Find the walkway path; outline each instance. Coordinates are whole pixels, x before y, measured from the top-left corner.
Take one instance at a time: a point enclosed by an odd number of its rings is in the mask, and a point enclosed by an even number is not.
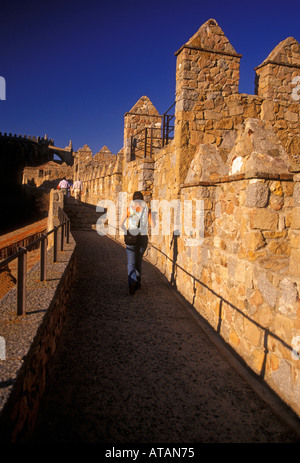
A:
[[[143,289],[132,296],[128,296],[126,276],[126,251],[121,245],[106,237],[100,237],[96,232],[76,231],[74,237],[78,244],[78,275],[53,368],[53,375],[41,405],[35,433],[31,438],[31,442],[100,443],[148,443],[293,442],[297,440],[290,428],[273,413],[269,407],[254,391],[232,366],[227,358],[209,338],[189,309],[160,273],[146,261],[144,265]]]

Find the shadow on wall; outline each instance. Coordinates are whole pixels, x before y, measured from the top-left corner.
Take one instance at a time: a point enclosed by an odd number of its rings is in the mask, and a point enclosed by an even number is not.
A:
[[[172,271],[170,281],[171,285],[177,290],[177,271],[178,269],[186,274],[193,282],[193,295],[191,304],[201,318],[201,319],[205,320],[197,310],[195,306],[196,294],[196,282],[208,291],[219,300],[218,321],[216,331],[218,333],[235,356],[238,355],[241,362],[247,366],[244,360],[239,356],[238,352],[231,347],[221,335],[222,321],[223,323],[222,314],[222,310],[225,303],[250,323],[263,332],[263,336],[264,356],[261,369],[258,376],[262,379],[265,379],[267,357],[269,352],[268,343],[269,338],[272,338],[277,341],[292,354],[294,352],[294,348],[286,343],[286,342],[277,335],[251,318],[237,307],[227,300],[218,294],[206,284],[197,278],[177,263],[178,251],[178,237],[174,231],[170,247],[173,247],[172,259],[149,241],[149,248],[153,248],[162,255],[163,255],[166,260],[171,261],[172,265]],[[251,368],[251,372],[255,373]]]
[[[5,194],[0,201],[0,234],[8,233],[14,230],[30,224],[35,221],[40,220],[47,217],[48,211],[47,204],[47,199],[43,194],[36,196],[31,194],[21,186],[17,186],[13,185],[13,186],[5,188]]]

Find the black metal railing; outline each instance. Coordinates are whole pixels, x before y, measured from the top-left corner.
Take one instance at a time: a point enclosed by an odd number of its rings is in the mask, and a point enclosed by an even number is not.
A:
[[[131,160],[138,158],[136,157],[143,158],[152,158],[153,153],[155,148],[160,148],[162,147],[161,143],[160,128],[151,127],[147,127],[135,133],[131,138]]]
[[[162,119],[162,147],[163,147],[168,144],[170,140],[174,139],[174,130],[175,114],[170,113],[171,109],[175,106],[175,101],[172,106],[163,114]]]
[[[162,148],[168,144],[174,137],[174,127],[175,115],[170,112],[175,105],[173,102],[173,105],[163,114],[162,118],[161,127],[146,127],[140,130],[134,134],[131,138],[130,161],[134,160],[137,158],[152,158],[155,148]]]
[[[58,256],[58,247],[62,252],[64,249],[64,241],[69,244],[70,230],[70,220],[62,210],[60,214],[61,217],[60,224],[48,232],[44,233],[34,241],[25,247],[19,246],[18,251],[4,260],[0,262],[0,269],[6,266],[14,260],[18,258],[17,271],[17,315],[24,315],[26,312],[26,286],[27,264],[27,252],[32,250],[40,242],[40,281],[46,281],[47,275],[47,239],[49,235],[54,234],[53,255],[53,262],[57,262]],[[61,229],[60,238],[60,244],[58,241],[58,230]]]

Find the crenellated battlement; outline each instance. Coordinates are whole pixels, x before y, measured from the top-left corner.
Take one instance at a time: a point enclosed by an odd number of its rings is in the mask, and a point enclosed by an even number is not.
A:
[[[45,143],[53,146],[54,142],[51,138],[50,140],[45,134],[45,137],[26,135],[20,135],[9,133],[9,134],[5,132],[4,133],[0,132],[0,138],[6,139],[4,140],[10,139],[14,141],[19,140],[38,143],[41,144]]]

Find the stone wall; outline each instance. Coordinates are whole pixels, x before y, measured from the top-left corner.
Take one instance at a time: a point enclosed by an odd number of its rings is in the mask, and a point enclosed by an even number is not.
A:
[[[26,315],[21,317],[16,315],[16,288],[12,289],[0,300],[0,311],[1,315],[0,334],[5,340],[6,346],[6,360],[0,359],[2,374],[2,386],[0,394],[0,442],[5,443],[21,442],[33,428],[38,411],[40,400],[44,392],[47,380],[51,367],[51,363],[60,335],[69,296],[76,275],[75,244],[71,237],[70,243],[65,245],[63,253],[60,253],[59,261],[55,264],[51,262],[52,249],[48,251],[47,282],[37,283],[39,276],[39,263],[34,266],[27,275],[27,293],[31,293],[26,308]]]
[[[48,188],[57,188],[59,181],[66,177],[67,181],[72,181],[73,177],[73,167],[69,166],[65,163],[61,163],[50,161],[48,163],[37,166],[28,166],[24,167],[22,184],[27,184],[31,186],[37,187]]]
[[[300,382],[299,342],[300,336],[300,308],[299,304],[300,282],[300,209],[299,190],[300,123],[299,119],[300,99],[296,90],[295,77],[300,76],[300,45],[295,39],[289,38],[279,44],[262,64],[256,68],[256,95],[238,94],[240,56],[233,48],[215,20],[211,19],[201,26],[194,36],[177,51],[175,125],[174,140],[162,148],[155,144],[152,158],[131,156],[131,137],[136,135],[145,127],[160,127],[159,115],[148,98],[142,97],[124,117],[124,141],[123,156],[112,156],[109,164],[94,162],[91,152],[87,163],[80,160],[82,153],[77,154],[81,174],[86,188],[93,188],[92,205],[103,199],[116,199],[120,190],[131,194],[136,190],[143,190],[146,200],[170,201],[199,200],[203,206],[203,241],[201,230],[182,231],[178,236],[174,231],[166,235],[151,236],[147,256],[167,277],[170,281],[241,357],[257,375],[261,377],[300,415]],[[112,174],[116,173],[117,187],[112,182]],[[163,219],[160,211],[156,219]]]

